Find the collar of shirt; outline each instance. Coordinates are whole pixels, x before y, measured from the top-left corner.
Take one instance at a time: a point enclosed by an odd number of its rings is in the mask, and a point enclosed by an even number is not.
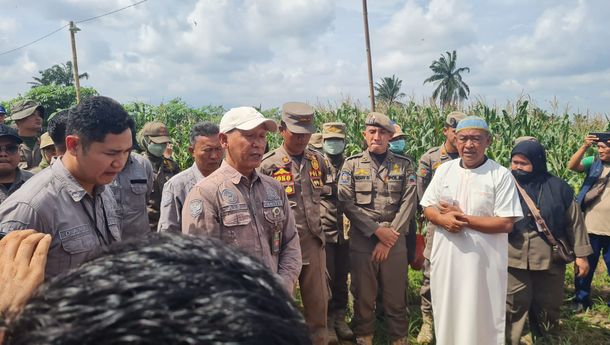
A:
[[[88,194],[65,167],[61,159],[57,159],[51,167],[51,168],[62,184],[62,185],[75,202],[79,202]],[[93,190],[94,196],[98,196],[100,194],[104,191],[105,187],[104,185],[96,185]]]
[[[204,178],[203,174],[201,172],[198,168],[195,162],[190,168],[192,174],[195,179],[195,181],[199,181]],[[224,160],[223,163],[224,165]]]
[[[243,179],[247,183],[248,179],[233,167],[226,162],[224,159],[221,166],[218,170],[230,179],[232,183],[236,185],[240,183]],[[251,184],[253,184],[260,179],[256,170],[254,170],[252,174]]]

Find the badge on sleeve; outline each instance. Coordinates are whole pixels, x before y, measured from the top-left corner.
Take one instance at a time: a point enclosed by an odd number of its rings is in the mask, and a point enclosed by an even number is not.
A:
[[[194,218],[196,218],[200,216],[203,210],[203,203],[201,199],[194,199],[190,201],[189,206],[190,215]]]
[[[414,174],[410,174],[407,181],[407,185],[416,185],[416,175]]]
[[[350,175],[349,171],[342,171],[339,178],[339,185],[349,185],[351,182],[351,173]]]

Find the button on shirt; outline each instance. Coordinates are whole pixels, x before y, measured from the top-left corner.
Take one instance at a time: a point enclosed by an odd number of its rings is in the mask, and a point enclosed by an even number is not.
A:
[[[96,186],[92,197],[85,191],[64,166],[62,160],[58,159],[51,167],[33,176],[26,185],[15,192],[0,205],[0,232],[4,234],[14,230],[33,229],[43,233],[51,234],[52,240],[48,255],[45,277],[48,278],[75,267],[99,253],[103,246],[121,239],[119,221],[116,215],[116,203],[111,192],[103,186]]]
[[[181,232],[182,212],[183,206],[187,196],[190,191],[204,177],[194,162],[191,167],[168,180],[163,187],[160,212],[160,217],[157,231]]]

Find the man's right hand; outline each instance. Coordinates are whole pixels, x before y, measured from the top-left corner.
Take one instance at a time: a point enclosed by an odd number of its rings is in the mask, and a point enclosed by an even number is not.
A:
[[[596,142],[600,139],[597,136],[593,135],[586,135],[584,139],[584,141],[583,146],[590,147]]]
[[[468,222],[463,221],[462,215],[465,215],[461,212],[454,211],[450,211],[450,212],[440,215],[440,225],[445,229],[450,232],[456,233],[461,231],[464,226],[468,225]]]
[[[379,227],[375,232],[375,234],[380,241],[384,244],[389,247],[393,246],[397,240],[400,234],[393,229],[388,227]]]

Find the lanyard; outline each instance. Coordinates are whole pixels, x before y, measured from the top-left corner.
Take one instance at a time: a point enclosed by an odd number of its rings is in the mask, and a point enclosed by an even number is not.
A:
[[[95,230],[98,237],[100,237],[103,243],[108,246],[111,240],[110,237],[111,236],[108,232],[108,239],[104,237],[102,232],[97,226],[97,222],[95,202],[95,196],[92,203],[93,209],[93,217],[89,212],[87,208],[84,203],[84,197],[80,202],[81,205],[90,222]],[[102,205],[103,216],[107,231],[109,228],[107,218],[104,206],[103,199],[100,198]]]

